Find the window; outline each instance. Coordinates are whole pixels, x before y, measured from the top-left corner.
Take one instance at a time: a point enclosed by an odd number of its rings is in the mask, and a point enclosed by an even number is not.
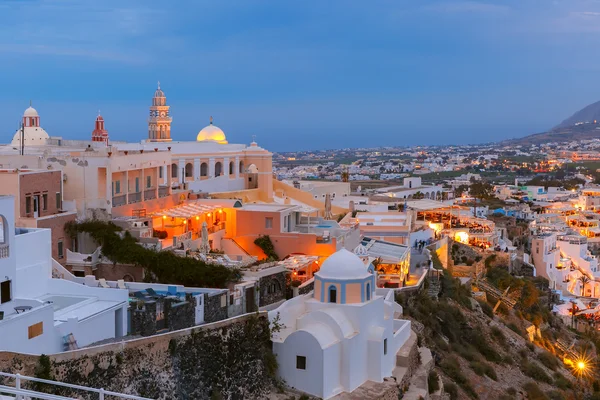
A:
[[[222,174],[222,168],[223,170],[222,164],[221,162],[217,162],[215,165],[215,177],[221,176]]]
[[[28,327],[28,338],[30,339],[34,338],[43,334],[43,322],[39,322],[37,323],[32,325]]]
[[[26,200],[25,209],[26,214],[30,214],[31,212],[31,196],[26,196]]]
[[[296,359],[296,367],[297,369],[306,370],[306,357],[304,356],[297,356]]]
[[[366,300],[369,301],[370,301],[371,297],[371,290],[370,283],[367,283],[366,288]]]
[[[337,290],[335,286],[330,286],[329,291],[329,303],[337,303]]]
[[[177,164],[173,163],[171,166],[171,177],[173,178],[177,178],[178,176],[178,168]]]
[[[388,338],[384,339],[383,348],[384,355],[387,355],[387,339]]]
[[[271,217],[266,217],[265,220],[265,228],[268,229],[272,229],[273,227],[273,218]]]
[[[47,210],[48,206],[48,194],[46,193],[45,192],[42,196],[42,208],[43,210]]]
[[[234,163],[232,160],[229,164],[229,175],[233,175],[234,173]]]
[[[163,176],[163,167],[159,167],[158,169],[159,173],[159,178],[161,178],[162,180]]]
[[[146,186],[147,188],[151,188],[152,184],[151,176],[147,176],[146,179]]]
[[[193,166],[191,163],[187,163],[185,166],[185,170],[184,170],[186,178],[193,177]]]
[[[284,219],[284,228],[287,228],[288,224],[288,216],[285,216]]]
[[[202,163],[200,167],[200,174],[203,178],[204,177],[208,176],[208,164],[206,163]]]
[[[12,300],[11,291],[11,282],[12,281],[9,280],[2,282],[0,284],[0,304],[3,304],[8,302]]]
[[[59,240],[57,244],[58,256],[59,260],[60,259],[64,258],[64,250],[63,241],[61,240]]]
[[[56,195],[56,204],[57,210],[61,210],[62,208],[62,197],[60,192],[57,192]]]
[[[120,181],[116,181],[115,184],[115,193],[117,194],[121,193],[121,185]]]

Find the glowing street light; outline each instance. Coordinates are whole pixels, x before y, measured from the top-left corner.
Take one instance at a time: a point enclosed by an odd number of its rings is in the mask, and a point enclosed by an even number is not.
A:
[[[577,368],[580,372],[581,374],[586,369],[586,365],[584,361],[578,361],[576,365]]]

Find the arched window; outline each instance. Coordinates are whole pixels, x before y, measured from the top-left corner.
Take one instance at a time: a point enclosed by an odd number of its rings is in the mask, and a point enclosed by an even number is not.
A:
[[[187,163],[185,166],[185,177],[193,177],[193,167],[192,163]]]
[[[6,244],[8,239],[8,225],[6,220],[4,216],[0,214],[0,244]]]
[[[232,160],[229,164],[229,175],[233,175],[234,173],[234,163]]]
[[[337,303],[337,290],[335,286],[331,285],[329,288],[329,303]]]
[[[215,177],[217,177],[221,175],[222,173],[222,164],[221,162],[217,162],[215,165]]]
[[[177,164],[173,163],[171,166],[171,177],[173,178],[177,178],[178,176],[178,168]]]
[[[367,283],[366,286],[366,301],[370,301],[371,297],[371,290],[370,283]]]
[[[244,173],[244,165],[243,161],[240,161],[239,164],[239,173]]]
[[[208,176],[208,167],[207,163],[203,162],[200,167],[200,175],[203,177]]]

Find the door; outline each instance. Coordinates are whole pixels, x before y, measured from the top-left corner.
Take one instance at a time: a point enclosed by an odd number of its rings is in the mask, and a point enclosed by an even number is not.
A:
[[[248,313],[256,311],[255,298],[255,287],[250,287],[245,290],[246,309],[246,313]]]
[[[11,282],[12,281],[8,280],[1,283],[0,284],[0,304],[6,303],[10,301],[11,301],[12,297],[11,296]]]
[[[135,179],[135,191],[136,193],[140,192],[139,183],[139,179],[137,176]]]
[[[33,197],[33,210],[34,218],[37,218],[39,215],[39,207],[40,197],[41,196],[37,195]]]
[[[195,324],[198,325],[204,323],[204,311],[203,298],[203,294],[202,294],[195,296],[196,300],[195,320]]]
[[[115,310],[115,338],[119,338],[123,336],[123,308],[119,308]]]

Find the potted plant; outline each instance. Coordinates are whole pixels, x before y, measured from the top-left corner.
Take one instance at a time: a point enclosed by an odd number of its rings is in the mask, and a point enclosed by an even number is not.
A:
[[[144,304],[143,300],[138,300],[137,303],[137,308],[138,310],[142,310],[144,308]]]
[[[125,155],[128,155],[128,151],[126,149],[124,152]]]

